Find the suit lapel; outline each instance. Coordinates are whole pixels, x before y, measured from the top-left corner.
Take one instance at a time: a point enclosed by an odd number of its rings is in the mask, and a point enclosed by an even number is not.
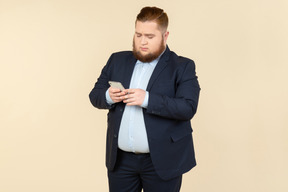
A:
[[[131,82],[132,75],[135,65],[136,61],[137,61],[135,57],[132,54],[129,60],[128,58],[128,62],[125,64],[124,62],[124,65],[126,65],[124,74],[123,81],[122,83],[125,88],[128,89],[130,85],[130,80]]]
[[[161,57],[154,70],[152,74],[147,87],[147,91],[149,91],[152,87],[154,83],[160,74],[166,66],[167,66],[170,53],[170,50],[168,46],[167,47],[165,51]]]

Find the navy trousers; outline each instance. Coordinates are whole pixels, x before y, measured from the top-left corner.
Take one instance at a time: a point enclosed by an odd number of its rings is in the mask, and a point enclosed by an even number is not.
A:
[[[151,159],[150,154],[137,154],[129,152],[125,152],[121,150],[118,150],[118,154],[117,161],[115,167],[113,171],[108,171],[109,187],[109,192],[139,192],[143,189],[144,192],[179,192],[181,187],[182,179],[182,175],[178,177],[174,178],[170,180],[164,180],[159,177],[155,171]]]

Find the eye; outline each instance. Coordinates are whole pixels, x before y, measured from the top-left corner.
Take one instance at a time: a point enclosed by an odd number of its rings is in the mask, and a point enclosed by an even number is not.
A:
[[[148,36],[148,39],[151,39],[155,36]]]

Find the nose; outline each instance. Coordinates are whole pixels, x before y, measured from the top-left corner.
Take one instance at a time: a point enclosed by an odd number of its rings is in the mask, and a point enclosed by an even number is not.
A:
[[[145,36],[142,36],[141,39],[141,44],[143,45],[147,44],[147,41]]]

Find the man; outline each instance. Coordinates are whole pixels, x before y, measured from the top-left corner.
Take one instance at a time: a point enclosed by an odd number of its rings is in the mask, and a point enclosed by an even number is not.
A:
[[[182,175],[196,165],[192,136],[192,130],[190,121],[196,112],[200,90],[193,61],[187,58],[181,57],[170,51],[166,43],[169,34],[167,30],[168,24],[167,14],[161,9],[156,7],[144,7],[138,15],[135,24],[135,32],[133,40],[133,52],[127,51],[112,54],[97,81],[89,96],[92,104],[99,109],[109,109],[106,151],[106,165],[108,169],[109,188],[111,192],[139,192],[143,189],[147,192],[173,192],[180,191]],[[109,87],[109,81],[121,82],[126,89],[122,90],[113,86]]]

